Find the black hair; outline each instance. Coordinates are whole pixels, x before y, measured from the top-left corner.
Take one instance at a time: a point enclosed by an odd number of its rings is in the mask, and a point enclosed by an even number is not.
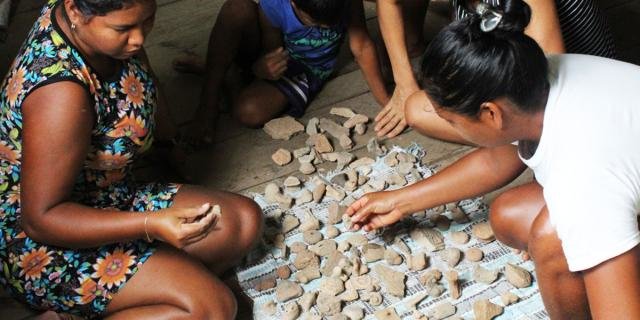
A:
[[[349,9],[352,1],[348,0],[292,0],[299,9],[303,11],[316,21],[322,23],[333,25],[339,22]]]
[[[74,3],[83,15],[88,16],[103,16],[112,11],[119,10],[125,7],[125,5],[130,4],[136,0],[73,0]]]
[[[476,116],[482,103],[502,97],[506,97],[522,111],[533,112],[544,106],[549,88],[547,76],[548,65],[543,51],[535,41],[524,33],[524,29],[528,25],[531,14],[530,7],[521,0],[506,0],[502,10],[490,9],[503,16],[496,28],[490,31],[482,31],[480,26],[482,19],[479,14],[472,14],[459,21],[450,24],[437,34],[428,47],[423,58],[422,67],[422,84],[429,97],[439,106],[455,113],[470,116]]]

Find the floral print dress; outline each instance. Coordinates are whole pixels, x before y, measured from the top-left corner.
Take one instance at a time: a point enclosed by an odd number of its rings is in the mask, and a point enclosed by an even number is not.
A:
[[[20,194],[22,123],[21,105],[30,92],[39,87],[59,81],[73,81],[85,87],[94,103],[96,117],[92,133],[90,149],[74,187],[72,201],[98,208],[114,208],[125,211],[150,211],[162,209],[171,205],[180,185],[155,183],[147,184],[133,182],[130,171],[132,161],[151,146],[156,98],[156,88],[146,65],[135,57],[122,62],[121,70],[111,79],[101,79],[67,38],[58,26],[53,12],[60,1],[51,0],[43,9],[0,87],[0,283],[14,296],[34,308],[73,313],[88,318],[99,317],[104,311],[113,294],[119,290],[154,252],[155,243],[150,244],[142,240],[112,244],[96,248],[73,250],[39,243],[29,238],[20,227]]]

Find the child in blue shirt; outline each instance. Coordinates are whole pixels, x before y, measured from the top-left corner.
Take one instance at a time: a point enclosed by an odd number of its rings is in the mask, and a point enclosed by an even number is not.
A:
[[[258,127],[283,113],[298,117],[302,116],[306,108],[334,71],[338,54],[344,39],[348,34],[350,48],[377,102],[384,105],[389,98],[381,75],[375,46],[366,29],[362,0],[261,0],[259,4],[249,0],[228,0],[222,7],[210,36],[206,65],[202,67],[192,60],[177,60],[175,67],[187,71],[203,72],[206,76],[200,103],[195,118],[186,135],[193,140],[206,141],[211,138],[212,128],[218,113],[218,102],[223,84],[232,101],[232,114],[242,124],[249,127]]]

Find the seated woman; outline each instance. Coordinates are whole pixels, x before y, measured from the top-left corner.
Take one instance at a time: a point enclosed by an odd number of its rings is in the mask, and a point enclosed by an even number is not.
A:
[[[380,26],[391,63],[396,86],[389,102],[377,116],[375,129],[379,136],[395,136],[404,130],[407,125],[425,135],[444,140],[462,143],[470,143],[463,139],[443,120],[437,116],[429,102],[419,88],[410,64],[408,47],[415,46],[415,42],[405,43],[405,31],[408,39],[413,38],[408,34],[414,34],[413,29],[402,22],[401,9],[407,2],[411,4],[415,1],[378,0],[378,9]],[[533,12],[531,23],[527,26],[525,33],[534,39],[542,48],[545,53],[574,53],[594,55],[615,59],[616,55],[612,37],[606,22],[593,0],[525,0]],[[478,3],[485,3],[507,11],[508,1],[500,0],[451,0],[455,12],[454,19],[458,20],[472,13]]]
[[[235,297],[219,276],[243,258],[259,238],[262,225],[261,209],[252,201],[242,196],[193,186],[167,183],[137,183],[131,177],[131,163],[152,146],[154,138],[170,139],[173,129],[154,135],[154,128],[163,129],[156,119],[165,111],[156,109],[158,92],[142,45],[154,22],[157,3],[153,0],[52,0],[44,7],[2,84],[0,95],[0,262],[4,268],[0,281],[15,297],[34,309],[68,313],[88,318],[125,319],[233,319],[236,311]],[[219,204],[221,215],[212,209]]]
[[[640,269],[640,233],[637,220],[640,198],[640,146],[637,142],[640,132],[640,92],[640,66],[594,56],[570,54],[546,57],[534,40],[522,32],[531,17],[529,7],[521,0],[507,1],[509,11],[500,12],[484,7],[481,17],[475,15],[452,24],[439,33],[427,49],[423,67],[422,85],[437,113],[468,141],[483,146],[430,178],[399,190],[367,194],[346,210],[358,228],[370,230],[391,224],[413,212],[489,192],[509,183],[528,166],[534,171],[537,180],[505,192],[492,205],[489,220],[498,239],[509,246],[528,251],[535,264],[538,283],[546,309],[552,319],[640,319]]]

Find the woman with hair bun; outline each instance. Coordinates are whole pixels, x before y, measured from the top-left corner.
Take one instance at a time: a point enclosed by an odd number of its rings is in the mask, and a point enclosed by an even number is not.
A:
[[[134,180],[131,173],[133,161],[152,147],[154,140],[162,140],[168,146],[175,132],[164,118],[155,81],[144,52],[143,44],[154,23],[157,3],[153,0],[50,0],[44,7],[0,87],[0,262],[2,269],[0,283],[16,298],[35,310],[51,310],[42,316],[57,316],[51,312],[72,314],[85,318],[130,319],[233,319],[236,312],[235,297],[219,277],[250,251],[260,236],[262,221],[261,209],[251,200],[239,195],[172,183],[143,183]]]
[[[640,67],[611,59],[577,54],[546,55],[537,43],[523,32],[530,18],[530,9],[523,1],[515,0],[503,12],[486,5],[478,8],[478,13],[451,24],[439,33],[427,48],[422,68],[422,83],[426,94],[438,115],[447,121],[459,136],[481,147],[435,175],[408,187],[392,191],[366,194],[347,209],[357,229],[373,230],[393,223],[414,212],[486,193],[508,184],[528,167],[535,173],[536,180],[503,193],[492,204],[489,219],[497,238],[506,245],[528,251],[536,267],[536,277],[546,309],[552,319],[640,319],[640,238],[637,219],[640,208],[640,145],[636,142],[640,134],[640,92]]]

